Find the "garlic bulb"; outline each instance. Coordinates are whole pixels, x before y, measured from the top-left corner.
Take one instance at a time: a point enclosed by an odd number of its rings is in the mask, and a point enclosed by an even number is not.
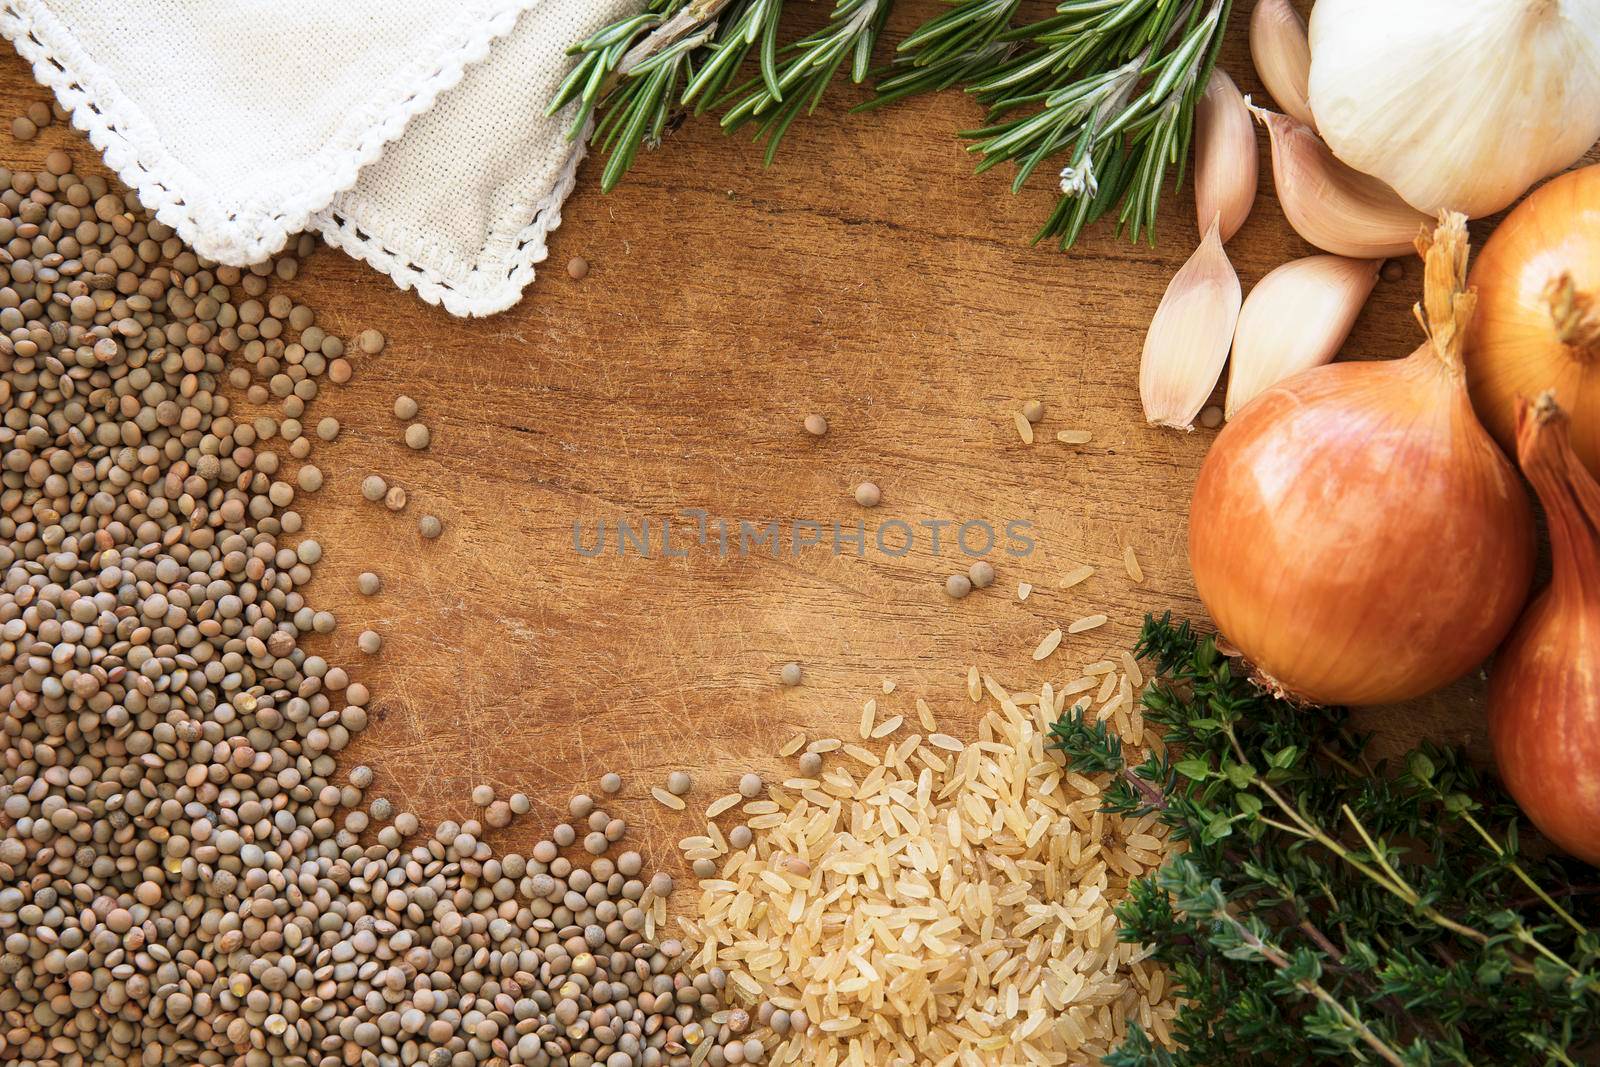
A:
[[[1309,97],[1318,132],[1341,161],[1388,184],[1409,204],[1425,213],[1454,209],[1475,218],[1504,209],[1536,181],[1576,162],[1600,136],[1600,0],[1318,0],[1310,21],[1311,64]]]

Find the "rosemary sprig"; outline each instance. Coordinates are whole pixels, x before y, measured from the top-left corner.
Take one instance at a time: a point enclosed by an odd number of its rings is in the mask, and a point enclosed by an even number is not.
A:
[[[734,90],[728,97],[736,100],[722,120],[723,129],[730,132],[756,122],[756,139],[767,139],[765,162],[771,164],[780,141],[796,117],[814,111],[839,68],[849,59],[851,82],[861,83],[869,73],[872,52],[892,5],[891,0],[838,0],[826,26],[784,49],[782,68],[771,82],[764,76]]]
[[[778,41],[780,19],[788,0],[652,0],[642,14],[610,24],[568,50],[579,59],[547,107],[550,115],[575,100],[580,105],[568,138],[579,137],[598,113],[594,142],[608,156],[601,183],[603,192],[613,189],[633,163],[640,147],[655,147],[679,114],[724,111],[721,123],[726,132],[754,124],[756,138],[767,140],[766,161],[770,164],[786,132],[800,115],[814,110],[839,70],[847,64],[851,80],[858,83],[869,75],[872,54],[894,0],[836,0],[827,23],[815,32],[781,47]],[[756,75],[745,82],[734,82],[754,52]]]
[[[1177,166],[1180,180],[1193,132],[1194,109],[1203,91],[1226,27],[1232,0],[1062,0],[1051,17],[1021,26],[1010,25],[1018,4],[1005,0],[959,0],[953,8],[910,34],[879,84],[876,105],[960,83],[989,109],[987,125],[962,132],[983,171],[1008,161],[1016,164],[1015,192],[1046,162],[1059,163],[1060,199],[1034,240],[1054,239],[1065,249],[1075,243],[1087,226],[1116,208],[1118,229],[1153,240],[1156,213],[1170,167]]]
[[[1172,168],[1181,177],[1193,133],[1194,112],[1221,42],[1233,0],[1061,0],[1050,17],[1017,25],[1020,0],[951,0],[949,8],[905,37],[862,110],[961,85],[988,108],[987,124],[964,132],[981,172],[1008,161],[1016,165],[1015,192],[1047,163],[1059,171],[1060,198],[1035,238],[1071,247],[1088,225],[1113,212],[1120,232],[1153,240],[1158,203]],[[576,100],[580,106],[568,136],[578,137],[598,114],[595,143],[608,157],[601,181],[603,191],[614,189],[644,146],[655,147],[680,114],[719,112],[725,132],[752,126],[770,165],[786,133],[799,116],[811,113],[842,70],[857,84],[865,79],[894,0],[835,0],[825,25],[798,40],[780,45],[780,23],[788,0],[651,0],[643,13],[611,24],[568,50],[579,60],[550,103],[550,113]],[[754,58],[754,73],[739,79]]]
[[[1185,1000],[1171,1028],[1177,1049],[1163,1049],[1137,1028],[1104,1062],[1112,1067],[1196,1067],[1249,1062],[1526,1065],[1600,1062],[1600,913],[1592,871],[1520,853],[1515,805],[1455,752],[1426,745],[1392,766],[1371,762],[1340,711],[1293,707],[1257,691],[1206,638],[1166,618],[1147,621],[1140,649],[1160,674],[1144,693],[1145,719],[1163,730],[1170,754],[1130,765],[1108,729],[1074,709],[1052,729],[1052,741],[1082,773],[1108,773],[1104,807],[1124,815],[1154,814],[1186,848],[1152,877],[1133,882],[1119,911],[1124,939],[1151,944]]]

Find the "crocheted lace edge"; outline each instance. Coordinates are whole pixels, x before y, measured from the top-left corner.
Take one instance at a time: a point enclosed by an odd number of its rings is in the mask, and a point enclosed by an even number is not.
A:
[[[437,269],[413,261],[418,258],[393,249],[332,208],[320,214],[314,222],[319,233],[329,243],[388,275],[403,290],[414,290],[420,298],[459,317],[484,317],[502,312],[517,304],[536,275],[536,266],[548,258],[547,236],[562,223],[562,207],[575,187],[578,168],[585,156],[589,128],[577,139],[548,196],[524,207],[493,228],[486,240],[483,258],[461,277],[448,276]],[[510,256],[488,258],[488,251],[510,243]]]
[[[454,38],[441,55],[420,58],[413,67],[432,67],[432,72],[415,79],[410,73],[395,79],[395,88],[355,110],[356,120],[343,122],[340,137],[321,151],[305,185],[292,191],[274,209],[247,212],[208,201],[196,178],[160,143],[135,107],[42,0],[5,0],[0,5],[0,32],[31,65],[39,81],[51,90],[119,177],[137,192],[141,202],[203,256],[226,264],[245,265],[266,259],[281,249],[340,193],[354,186],[360,169],[377,159],[415,117],[429,110],[441,95],[459,82],[467,66],[484,58],[494,40],[511,31],[521,13],[539,0],[496,0],[456,21]],[[407,83],[421,86],[413,91],[401,89]]]

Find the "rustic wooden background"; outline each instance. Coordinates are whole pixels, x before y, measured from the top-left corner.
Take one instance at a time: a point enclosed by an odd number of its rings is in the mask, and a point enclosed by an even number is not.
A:
[[[1144,329],[1168,281],[1198,240],[1188,191],[1168,195],[1155,248],[1095,230],[1069,255],[1027,241],[1053,202],[1046,180],[1014,197],[1007,172],[977,177],[953,132],[979,119],[974,104],[953,93],[858,117],[844,113],[864,92],[844,86],[791,132],[774,167],[763,169],[760,149],[703,121],[687,124],[606,197],[588,166],[536,285],[517,309],[485,321],[456,320],[333,249],[319,249],[288,289],[346,336],[376,326],[391,340],[381,357],[358,357],[352,383],[326,390],[307,417],[338,416],[345,432],[315,454],[327,484],[301,507],[326,552],[311,593],[340,623],[318,649],[373,687],[375,716],[353,754],[377,768],[379,791],[428,818],[469,816],[472,785],[532,794],[536,813],[495,839],[526,849],[571,795],[615,769],[629,784],[613,808],[649,829],[643,840],[659,860],[686,826],[645,794],[674,767],[693,771],[701,806],[748,769],[775,766],[770,754],[795,731],[849,736],[869,696],[891,715],[924,695],[952,733],[968,733],[975,715],[963,692],[968,664],[979,664],[1014,688],[1033,687],[1130,645],[1146,611],[1202,618],[1185,562],[1187,499],[1212,433],[1156,430],[1143,425],[1135,380]],[[692,508],[736,519],[1030,521],[1037,546],[1027,559],[1000,559],[996,586],[956,604],[942,594],[943,577],[966,560],[932,557],[924,540],[907,556],[720,557],[697,547],[687,559],[584,557],[572,548],[573,522],[658,519]],[[1366,716],[1390,738],[1480,739],[1483,687],[1472,678],[1418,705]],[[1355,355],[1403,355],[1420,339],[1408,312],[1421,280],[1416,261],[1380,285],[1347,349]],[[1280,262],[1313,251],[1289,229],[1274,199],[1264,138],[1262,197],[1229,251],[1247,287]],[[56,125],[28,144],[7,143],[7,165],[38,165],[51,147],[92,153],[79,134]],[[1029,653],[1050,628],[1101,610],[1113,620],[1035,665]],[[16,55],[0,60],[0,115],[45,96]],[[424,453],[406,449],[390,406],[400,392],[416,397],[434,442]],[[406,488],[411,502],[402,515],[363,501],[357,486],[372,471]],[[1247,92],[1261,92],[1248,62],[1241,2],[1223,62]],[[1049,406],[1036,445],[1022,445],[1011,416],[1030,397]],[[903,0],[890,27],[896,37],[940,7],[934,0]],[[883,506],[866,512],[850,496],[862,478],[882,486]],[[1063,593],[1057,578],[1083,562],[1099,568],[1094,579]],[[353,579],[370,568],[385,579],[381,596],[359,597]],[[1134,545],[1146,577],[1137,587],[1122,573],[1123,546]],[[355,636],[367,626],[385,635],[379,656],[358,653]],[[415,525],[423,512],[443,518],[444,537],[425,543]],[[777,672],[790,659],[805,665],[805,685],[783,689]],[[806,413],[824,413],[833,428],[821,441],[801,431]],[[593,263],[586,280],[570,281],[563,266],[579,254]],[[1087,446],[1056,444],[1059,429],[1091,430]],[[1019,580],[1036,588],[1025,604],[1015,598]]]

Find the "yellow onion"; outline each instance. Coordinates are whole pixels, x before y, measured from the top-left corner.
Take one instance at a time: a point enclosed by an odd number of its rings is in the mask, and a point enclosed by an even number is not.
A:
[[[1223,635],[1250,660],[1260,681],[1287,697],[1324,704],[1377,704],[1412,698],[1447,683],[1482,661],[1509,631],[1525,601],[1532,577],[1535,541],[1530,503],[1515,470],[1473,415],[1460,360],[1461,333],[1473,314],[1474,298],[1465,287],[1468,248],[1464,216],[1450,213],[1417,242],[1426,262],[1425,297],[1417,313],[1429,337],[1406,359],[1330,364],[1300,372],[1260,394],[1219,435],[1198,477],[1190,517],[1189,554],[1198,592]]]
[[[1551,586],[1535,600],[1494,662],[1489,695],[1491,741],[1499,770],[1509,791],[1536,826],[1558,846],[1590,863],[1600,865],[1600,483],[1585,469],[1568,442],[1567,418],[1547,392],[1536,405],[1519,404],[1519,459],[1546,512],[1553,555]]]
[[[1572,444],[1589,471],[1600,477],[1600,166],[1592,166],[1560,176],[1535,191],[1506,218],[1484,247],[1470,277],[1479,294],[1480,310],[1469,335],[1466,357],[1469,386],[1480,418],[1508,451],[1516,448],[1517,401],[1553,389],[1557,403],[1571,415]]]

